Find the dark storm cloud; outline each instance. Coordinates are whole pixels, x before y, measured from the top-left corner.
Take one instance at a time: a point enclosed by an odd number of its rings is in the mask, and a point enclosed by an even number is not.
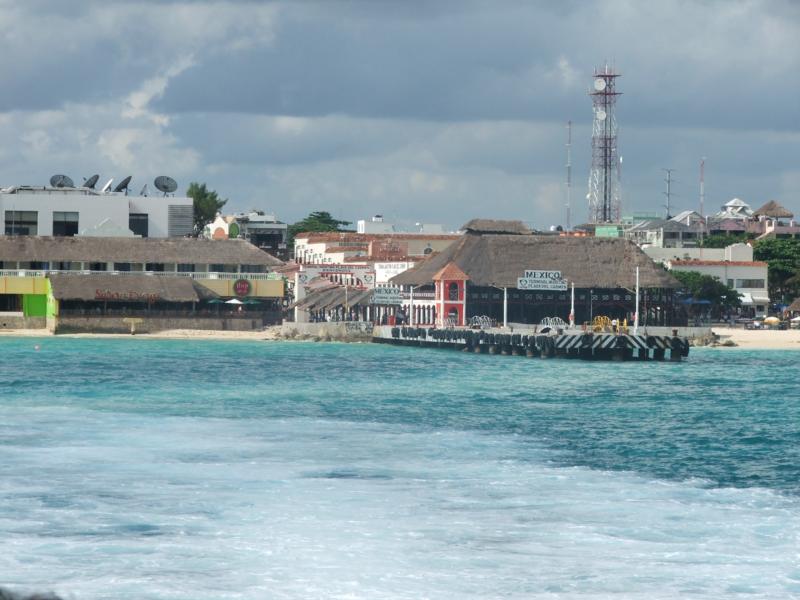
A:
[[[733,2],[699,4],[683,2],[653,9],[638,3],[610,2],[551,8],[551,3],[498,3],[490,10],[484,5],[400,17],[371,3],[348,3],[335,12],[331,4],[302,4],[300,9],[283,11],[274,45],[211,58],[177,77],[158,106],[168,112],[217,111],[316,116],[339,114],[364,117],[427,119],[441,121],[493,119],[564,119],[589,114],[586,94],[593,66],[613,58],[622,72],[620,108],[628,124],[697,125],[722,128],[798,128],[800,81],[791,75],[800,65],[796,44],[797,24],[781,18],[795,14],[793,7],[775,4],[786,12],[760,13],[750,5]]]

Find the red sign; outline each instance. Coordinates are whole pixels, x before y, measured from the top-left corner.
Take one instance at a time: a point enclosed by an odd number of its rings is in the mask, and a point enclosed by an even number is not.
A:
[[[233,289],[234,293],[238,296],[246,296],[250,293],[251,289],[251,284],[249,280],[245,279],[240,279],[235,281],[233,285]]]

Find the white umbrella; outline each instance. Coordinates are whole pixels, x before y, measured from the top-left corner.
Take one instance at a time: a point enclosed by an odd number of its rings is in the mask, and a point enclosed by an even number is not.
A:
[[[236,298],[233,298],[224,302],[227,304],[236,304],[240,305],[244,302]]]
[[[800,316],[797,316],[793,318],[792,317],[791,322],[800,322]]]

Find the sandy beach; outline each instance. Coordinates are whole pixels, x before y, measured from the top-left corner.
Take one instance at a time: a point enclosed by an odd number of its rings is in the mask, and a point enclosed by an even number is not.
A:
[[[750,349],[793,349],[800,350],[800,330],[749,330],[738,328],[713,327],[712,331],[719,336],[721,342],[729,340],[735,343],[738,347]],[[723,350],[728,349],[723,346],[717,346]]]

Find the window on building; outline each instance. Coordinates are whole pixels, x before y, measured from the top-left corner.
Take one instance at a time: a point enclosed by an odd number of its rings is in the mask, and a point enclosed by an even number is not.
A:
[[[458,301],[458,284],[455,282],[451,282],[448,286],[448,299],[451,301]]]
[[[14,294],[0,294],[0,311],[5,312],[22,312],[22,295]]]
[[[71,212],[53,211],[53,236],[62,236],[71,237],[77,235],[78,232],[79,212]]]
[[[115,262],[114,265],[114,270],[117,271],[126,272],[130,272],[131,270],[131,263],[127,262]]]
[[[107,271],[107,266],[108,266],[106,262],[90,262],[89,265],[89,270],[92,271]]]
[[[266,269],[264,265],[250,265],[243,264],[241,267],[241,273],[264,273]]]
[[[151,272],[165,272],[165,267],[164,263],[146,263],[146,271]]]
[[[5,235],[38,235],[38,211],[27,211],[5,210]]]
[[[193,264],[185,264],[179,263],[177,266],[177,272],[182,273],[191,273],[195,272],[195,265]]]
[[[736,279],[736,288],[752,288],[761,289],[765,288],[765,280],[761,279]]]
[[[149,229],[149,216],[145,213],[131,213],[129,216],[129,230],[136,235],[146,238],[148,237]]]
[[[734,280],[732,279],[727,279],[727,286],[730,288],[734,288]]]

